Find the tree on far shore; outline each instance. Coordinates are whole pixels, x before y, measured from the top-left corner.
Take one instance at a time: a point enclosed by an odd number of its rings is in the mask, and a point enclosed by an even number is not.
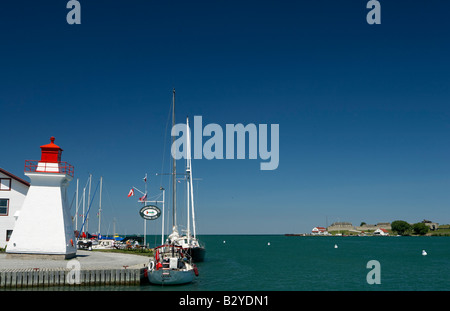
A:
[[[412,228],[415,234],[421,235],[425,235],[429,231],[429,227],[427,226],[423,223],[417,223],[413,224]]]
[[[391,223],[391,227],[392,231],[393,231],[400,235],[409,235],[412,229],[412,226],[408,223],[405,221],[400,220],[396,220]]]

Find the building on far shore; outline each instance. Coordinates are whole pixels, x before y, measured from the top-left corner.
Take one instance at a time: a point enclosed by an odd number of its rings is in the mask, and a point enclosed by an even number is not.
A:
[[[387,230],[383,228],[379,228],[373,232],[373,235],[388,236],[389,234],[388,230]]]
[[[10,238],[24,201],[30,186],[30,183],[1,168],[0,169],[0,248],[5,248]]]
[[[370,231],[375,231],[378,229],[383,228],[381,229],[391,230],[391,224],[388,222],[380,222],[374,225],[370,224],[364,224],[361,226],[356,227],[356,230],[367,232]]]
[[[352,223],[348,222],[336,222],[331,224],[327,229],[328,232],[343,231],[347,231],[350,233],[367,233],[374,232],[380,229],[387,230],[391,230],[391,224],[388,222],[380,222],[374,225],[370,224],[366,224],[364,223],[360,226],[353,226]]]
[[[315,235],[328,235],[328,232],[326,228],[324,227],[314,227],[312,230],[312,234]]]
[[[355,227],[349,222],[335,222],[331,224],[327,229],[328,232],[335,231],[346,231],[355,230]]]
[[[423,223],[430,228],[431,231],[437,230],[439,227],[439,223],[436,223],[429,220],[424,219],[422,222]]]

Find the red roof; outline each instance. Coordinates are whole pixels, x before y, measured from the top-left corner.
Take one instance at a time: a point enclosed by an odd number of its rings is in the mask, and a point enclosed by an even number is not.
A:
[[[315,229],[314,227],[312,231],[326,231],[326,228],[322,227],[315,227]],[[316,229],[318,230],[313,230]]]
[[[52,136],[50,139],[51,142],[48,144],[40,146],[41,149],[55,150],[59,150],[63,151],[62,150],[58,145],[54,144],[55,139],[56,138]]]

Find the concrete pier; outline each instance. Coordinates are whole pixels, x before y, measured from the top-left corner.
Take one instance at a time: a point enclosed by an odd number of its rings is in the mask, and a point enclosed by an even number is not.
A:
[[[29,257],[17,258],[7,258],[7,254],[0,254],[0,288],[46,287],[49,286],[80,286],[87,285],[91,286],[102,285],[139,285],[143,276],[144,270],[147,265],[149,258],[145,256],[127,254],[90,251],[82,251],[78,250],[76,257],[70,260],[55,260]]]

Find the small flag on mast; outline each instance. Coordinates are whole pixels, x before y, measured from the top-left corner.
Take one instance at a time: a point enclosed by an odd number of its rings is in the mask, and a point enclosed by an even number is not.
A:
[[[128,197],[134,196],[134,189],[131,189],[129,192]]]
[[[147,183],[147,173],[143,179],[145,183],[146,181]]]
[[[139,198],[140,203],[141,202],[145,202],[146,198],[147,200],[147,195],[146,193],[143,197]]]

